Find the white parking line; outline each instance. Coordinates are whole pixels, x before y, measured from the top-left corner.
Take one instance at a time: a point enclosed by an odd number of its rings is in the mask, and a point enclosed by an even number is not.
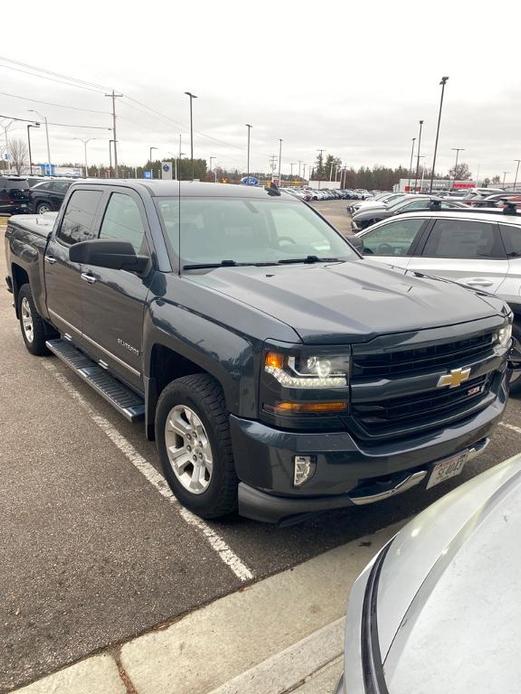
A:
[[[511,430],[519,434],[521,434],[521,427],[516,426],[508,423],[502,422],[500,422],[500,426],[504,426],[503,427]]]
[[[236,576],[243,582],[254,579],[254,575],[247,565],[239,558],[227,544],[224,539],[201,519],[197,517],[180,505],[170,489],[164,477],[156,470],[108,420],[94,411],[82,396],[52,362],[42,360],[42,365],[60,384],[75,401],[85,410],[88,415],[134,466],[161,495],[167,499],[179,510],[179,514],[185,522],[201,531],[210,546],[217,554],[223,563],[227,565]]]

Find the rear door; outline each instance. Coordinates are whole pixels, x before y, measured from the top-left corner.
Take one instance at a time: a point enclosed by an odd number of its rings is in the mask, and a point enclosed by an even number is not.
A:
[[[398,216],[389,221],[359,235],[363,242],[363,255],[373,260],[406,269],[408,268],[411,254],[417,245],[428,222],[425,217],[403,218]]]
[[[131,385],[141,388],[143,318],[148,289],[145,279],[132,272],[85,265],[83,269],[83,282],[84,338],[89,342],[89,352],[95,355],[98,361]],[[129,241],[138,255],[150,255],[150,245],[144,208],[139,195],[128,189],[112,189],[101,217],[98,238],[105,240]]]
[[[495,294],[508,272],[508,261],[497,223],[475,219],[439,218],[434,221],[419,257],[412,257],[408,268],[443,277]]]
[[[69,257],[69,249],[74,243],[96,238],[98,217],[104,192],[99,189],[82,189],[74,190],[68,201],[67,207],[56,232],[49,242],[45,256],[45,284],[48,310],[53,323],[63,335],[80,344],[83,325],[82,294],[85,290],[85,283],[81,278],[82,268],[80,264],[70,262]]]

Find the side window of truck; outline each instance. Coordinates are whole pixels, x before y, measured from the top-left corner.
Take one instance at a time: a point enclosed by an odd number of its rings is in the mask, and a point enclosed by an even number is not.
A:
[[[104,240],[125,241],[130,242],[134,248],[136,254],[144,255],[148,255],[148,248],[146,243],[144,227],[140,211],[136,202],[131,196],[121,193],[112,193],[104,215],[100,231],[99,238]]]
[[[95,238],[97,233],[94,227],[94,222],[102,196],[102,191],[84,190],[77,190],[70,196],[57,238],[65,244],[70,245]]]

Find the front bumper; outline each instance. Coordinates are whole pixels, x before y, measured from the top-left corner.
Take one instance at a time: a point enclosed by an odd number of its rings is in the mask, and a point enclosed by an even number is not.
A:
[[[281,523],[294,522],[311,513],[356,505],[388,497],[414,486],[425,487],[432,465],[458,452],[480,446],[486,441],[501,417],[507,401],[509,373],[505,373],[494,401],[473,417],[435,431],[420,432],[415,438],[393,440],[368,447],[347,432],[307,433],[280,431],[258,422],[230,416],[231,430],[236,468],[239,479],[239,514],[263,522]],[[294,455],[314,455],[316,460],[316,471],[313,477],[298,489],[293,486]]]

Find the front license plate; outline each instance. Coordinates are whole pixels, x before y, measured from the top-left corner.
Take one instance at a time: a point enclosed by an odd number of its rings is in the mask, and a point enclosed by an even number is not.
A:
[[[467,460],[468,452],[465,451],[436,464],[433,468],[427,486],[428,489],[434,486],[460,474]]]

